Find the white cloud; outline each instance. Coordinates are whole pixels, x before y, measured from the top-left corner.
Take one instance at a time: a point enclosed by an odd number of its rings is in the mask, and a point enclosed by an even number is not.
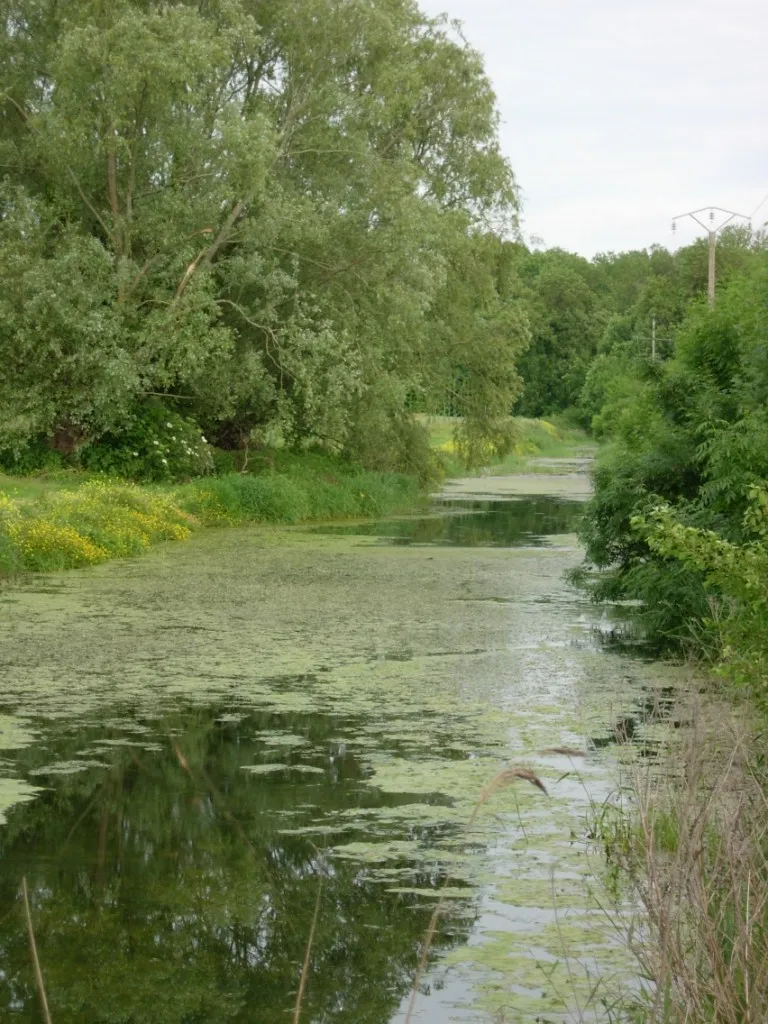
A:
[[[591,257],[595,252],[672,243],[669,228],[672,215],[709,203],[750,213],[768,190],[768,73],[766,67],[768,4],[760,0],[547,0],[418,0],[428,14],[446,13],[461,20],[469,42],[482,52],[500,104],[502,148],[514,167],[525,198],[524,231]],[[683,229],[677,240],[689,240]]]

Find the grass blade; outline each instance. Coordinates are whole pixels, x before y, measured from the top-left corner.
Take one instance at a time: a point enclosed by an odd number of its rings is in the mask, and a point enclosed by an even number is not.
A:
[[[52,1020],[48,1006],[40,962],[38,956],[29,902],[26,877],[22,876],[21,885],[28,932],[31,956],[34,968],[36,982],[40,998],[43,1018],[46,1024],[52,1024]]]

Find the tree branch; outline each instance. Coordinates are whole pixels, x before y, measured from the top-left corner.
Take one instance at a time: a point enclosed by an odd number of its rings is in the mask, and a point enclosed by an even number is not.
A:
[[[82,200],[97,220],[104,230],[106,235],[110,239],[114,238],[111,230],[84,192],[73,170],[69,167],[66,168],[75,185]]]
[[[228,242],[232,228],[243,213],[250,197],[246,197],[236,203],[210,246],[199,254],[188,266],[176,292],[174,302],[178,302],[182,297],[190,281],[199,267],[205,267],[210,266],[221,248]]]

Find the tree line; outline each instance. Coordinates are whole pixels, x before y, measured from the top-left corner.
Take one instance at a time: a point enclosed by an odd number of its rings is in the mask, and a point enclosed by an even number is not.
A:
[[[529,338],[525,316],[498,288],[496,268],[504,238],[515,231],[519,199],[513,172],[498,149],[496,104],[479,56],[445,20],[425,17],[411,0],[201,0],[168,4],[148,0],[63,4],[50,0],[12,0],[5,5],[0,38],[0,274],[0,451],[7,465],[43,448],[86,458],[103,442],[141,444],[145,424],[170,411],[212,443],[228,449],[273,437],[293,446],[318,444],[366,462],[404,462],[420,440],[411,413],[451,401],[465,418],[465,435],[505,442],[508,411],[521,389],[515,361]]]
[[[719,284],[714,309],[705,300],[705,242],[700,242],[673,255],[652,252],[649,259],[663,259],[672,271],[663,278],[651,276],[628,311],[610,319],[585,376],[579,407],[584,420],[605,443],[594,474],[595,493],[587,508],[582,531],[588,558],[576,577],[599,599],[637,601],[645,635],[657,643],[681,647],[723,663],[731,676],[748,687],[764,703],[768,650],[768,288],[768,248],[764,234],[735,229],[718,249]],[[653,310],[663,335],[655,361],[648,349],[648,319]]]

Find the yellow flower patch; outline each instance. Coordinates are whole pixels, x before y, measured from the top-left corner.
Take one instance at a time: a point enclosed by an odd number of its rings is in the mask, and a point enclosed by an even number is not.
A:
[[[112,557],[126,557],[142,553],[159,540],[182,540],[190,535],[190,517],[175,505],[171,498],[131,485],[96,481],[87,483],[77,490],[59,492],[32,502],[15,502],[5,495],[0,495],[0,532],[9,538],[25,567],[40,570],[54,570],[95,564]]]
[[[81,535],[72,527],[59,525],[46,520],[33,520],[14,521],[7,529],[8,534],[22,555],[23,564],[28,568],[59,568],[91,565],[106,560],[109,556],[109,552]]]

